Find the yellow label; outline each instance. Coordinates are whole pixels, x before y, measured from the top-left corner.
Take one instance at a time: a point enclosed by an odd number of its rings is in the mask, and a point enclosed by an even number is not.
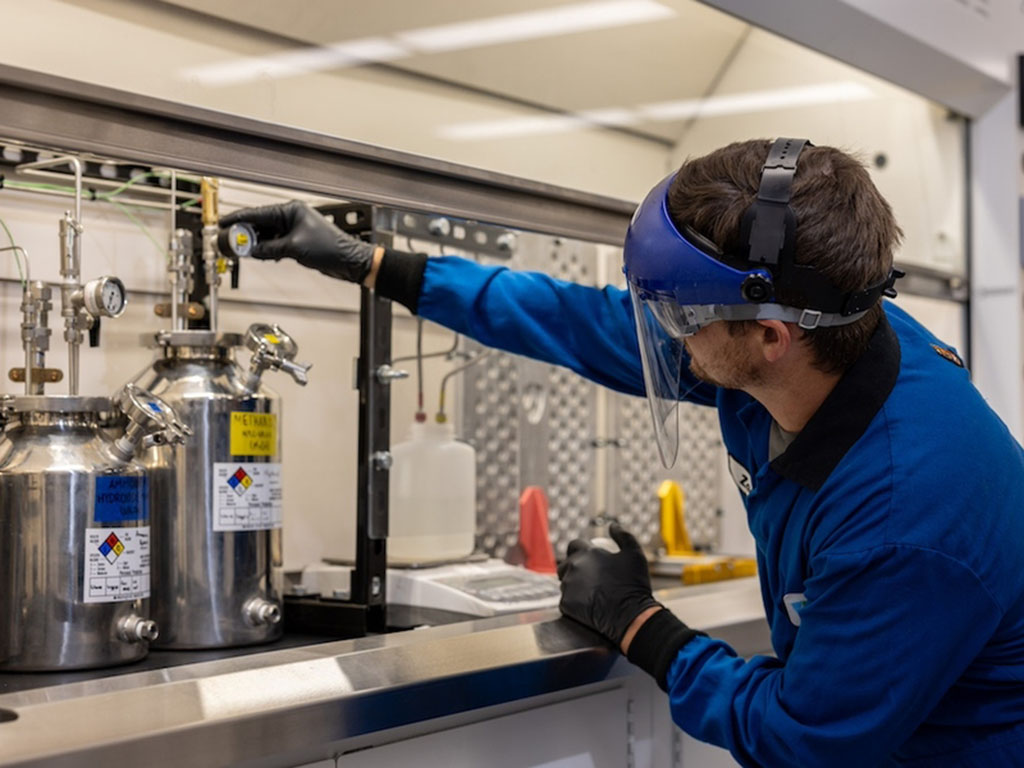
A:
[[[236,236],[236,245],[241,246],[248,245],[249,241],[248,235],[244,232],[238,232]]]
[[[276,414],[242,412],[231,412],[230,439],[230,451],[231,455],[250,456],[273,456],[277,451],[277,418]]]
[[[264,339],[271,344],[276,345],[280,344],[280,340],[279,337],[273,334],[265,334]]]

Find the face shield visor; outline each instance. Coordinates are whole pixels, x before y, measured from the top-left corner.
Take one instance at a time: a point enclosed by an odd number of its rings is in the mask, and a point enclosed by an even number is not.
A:
[[[646,392],[662,463],[671,468],[679,448],[678,404],[699,384],[688,371],[689,359],[682,340],[709,324],[721,320],[774,319],[797,324],[804,329],[853,322],[864,314],[859,305],[854,312],[828,312],[784,306],[773,302],[773,273],[762,267],[738,269],[726,264],[716,247],[688,229],[685,238],[672,222],[667,209],[667,194],[672,175],[653,188],[633,216],[624,244],[624,269],[632,300]],[[877,300],[880,289],[870,301]]]

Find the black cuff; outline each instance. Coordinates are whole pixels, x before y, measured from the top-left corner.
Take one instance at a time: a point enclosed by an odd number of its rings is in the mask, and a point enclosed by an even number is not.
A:
[[[404,252],[385,249],[377,275],[374,289],[379,295],[403,305],[416,315],[427,259],[425,254]]]
[[[654,614],[643,623],[630,644],[627,656],[628,660],[650,674],[662,689],[667,691],[667,675],[670,667],[681,648],[696,636],[705,634],[690,628],[665,608]]]

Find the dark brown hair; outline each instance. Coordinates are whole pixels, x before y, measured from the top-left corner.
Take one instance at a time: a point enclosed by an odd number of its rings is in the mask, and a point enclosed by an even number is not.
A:
[[[807,146],[799,157],[790,204],[796,216],[795,262],[813,265],[843,292],[865,289],[886,277],[892,267],[893,251],[903,237],[888,203],[879,193],[862,162],[847,153],[828,146]],[[678,228],[687,225],[716,244],[726,255],[739,253],[741,218],[756,196],[763,166],[771,145],[769,140],[753,140],[731,144],[704,156],[684,162],[669,189],[668,210]],[[803,337],[811,346],[816,367],[828,373],[843,373],[863,352],[883,313],[880,302],[853,324],[805,331]],[[730,332],[743,334],[753,321],[730,322]],[[781,304],[800,305],[779,286],[776,298]]]

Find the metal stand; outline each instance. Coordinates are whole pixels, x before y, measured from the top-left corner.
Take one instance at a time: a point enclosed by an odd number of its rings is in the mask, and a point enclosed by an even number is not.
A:
[[[387,364],[391,353],[391,302],[376,296],[371,290],[364,288],[361,294],[360,329],[360,350],[356,365],[356,384],[359,394],[357,522],[355,564],[351,577],[349,599],[316,595],[285,595],[285,623],[288,630],[343,637],[352,637],[385,632],[388,626],[386,603],[386,541],[388,533],[388,473],[391,463],[389,448],[390,405],[389,384],[393,375]],[[373,208],[363,203],[320,208],[322,213],[333,218],[335,224],[350,234],[379,241],[389,237],[376,231]]]
[[[388,532],[388,472],[391,462],[389,443],[390,404],[387,383],[378,376],[376,371],[390,359],[391,304],[364,287],[361,302],[360,355],[357,368],[359,387],[359,457],[356,544],[356,563],[351,582],[351,600],[367,607],[367,626],[370,631],[383,631],[386,626],[386,540]]]

